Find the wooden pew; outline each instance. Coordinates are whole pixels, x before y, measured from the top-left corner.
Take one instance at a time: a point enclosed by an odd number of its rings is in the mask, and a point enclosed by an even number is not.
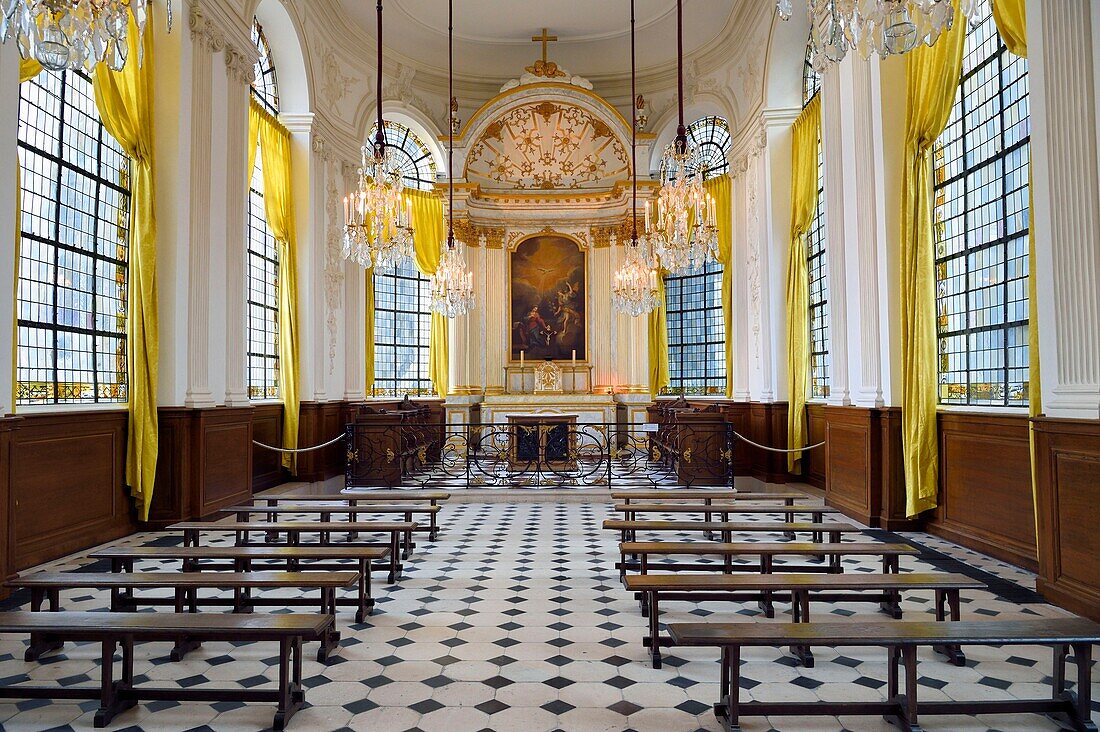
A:
[[[783,501],[785,505],[792,505],[799,500],[815,500],[812,496],[796,491],[773,491],[756,493],[744,491],[713,489],[691,489],[670,488],[666,489],[653,489],[614,491],[610,493],[611,499],[629,504],[633,500],[657,502],[676,501],[703,501],[705,505],[715,500],[726,501],[756,501],[760,502]]]
[[[437,505],[382,504],[371,504],[364,506],[337,506],[317,503],[301,504],[284,504],[274,506],[237,505],[221,509],[223,512],[235,514],[237,522],[248,522],[253,515],[266,515],[268,522],[277,522],[280,516],[291,514],[318,515],[321,522],[331,522],[333,514],[348,514],[349,522],[356,522],[358,514],[397,514],[406,522],[414,522],[414,516],[420,514],[431,517],[429,525],[420,527],[414,530],[432,532],[436,524],[436,516],[442,508]],[[267,538],[275,540],[270,534]]]
[[[365,489],[352,489],[342,493],[330,494],[291,492],[274,495],[253,496],[250,500],[254,504],[262,503],[269,506],[275,506],[281,503],[303,503],[322,502],[344,503],[351,506],[382,502],[399,502],[408,503],[427,502],[433,507],[450,499],[451,495],[448,491],[425,489],[390,490]],[[434,541],[438,535],[437,516],[434,512],[429,517],[430,525],[429,540]],[[268,517],[273,521],[275,517]]]
[[[89,558],[111,560],[113,572],[134,572],[134,560],[181,560],[183,572],[196,572],[206,569],[225,569],[235,572],[251,572],[256,561],[264,562],[267,569],[281,566],[288,572],[301,571],[303,561],[308,569],[322,571],[345,571],[357,566],[359,578],[356,598],[335,597],[338,606],[351,606],[356,608],[355,622],[362,623],[375,605],[371,589],[371,571],[396,572],[390,547],[362,546],[315,545],[288,546],[284,545],[251,545],[247,546],[209,546],[175,547],[144,546],[132,547],[109,547],[88,553]]]
[[[900,556],[920,555],[920,550],[905,544],[843,542],[834,544],[781,542],[777,543],[646,542],[622,542],[620,546],[620,578],[625,577],[628,570],[634,569],[645,575],[651,569],[662,571],[757,571],[766,575],[777,571],[792,572],[819,572],[842,573],[842,559],[846,556],[881,556],[883,573],[898,573]],[[683,563],[650,565],[649,556],[718,556],[723,558],[723,564]],[[803,565],[774,564],[774,558],[778,556],[819,556],[824,553],[830,560],[827,568]],[[733,564],[732,558],[746,556],[759,558],[759,564]],[[629,561],[627,556],[635,557],[635,561]]]
[[[399,558],[409,557],[410,535],[419,525],[414,522],[256,522],[215,523],[211,522],[183,522],[167,527],[167,531],[182,531],[184,535],[184,546],[198,546],[201,533],[234,533],[236,538],[235,543],[239,546],[250,546],[249,535],[253,532],[262,532],[266,534],[273,532],[286,533],[288,545],[301,545],[301,534],[318,533],[320,545],[329,545],[331,533],[344,531],[360,533],[381,533],[390,535],[389,547],[391,554],[392,567],[388,580],[391,585],[400,578],[403,568]],[[402,539],[406,549],[402,552]]]
[[[808,623],[810,599],[821,601],[870,601],[879,603],[881,611],[901,619],[900,596],[903,591],[934,590],[937,620],[945,620],[949,611],[951,620],[958,621],[960,611],[959,592],[963,589],[985,589],[986,584],[963,575],[946,573],[863,574],[791,574],[652,575],[626,575],[625,585],[628,590],[642,593],[649,618],[649,634],[642,642],[649,648],[654,669],[661,666],[660,647],[670,645],[669,639],[659,633],[659,599],[693,602],[757,600],[766,617],[774,618],[774,600],[790,599],[794,623]],[[808,648],[792,644],[792,651],[808,668],[813,666],[813,658]],[[959,666],[966,661],[957,649],[945,648],[944,653]]]
[[[796,522],[796,513],[809,514],[811,521],[819,524],[825,514],[841,514],[840,509],[819,505],[779,506],[751,506],[729,503],[701,505],[681,504],[625,504],[614,505],[614,511],[624,514],[625,520],[638,520],[637,514],[656,513],[683,514],[702,514],[704,521],[711,521],[714,514],[722,521],[730,521],[730,514],[758,515],[765,514],[782,513],[784,522]],[[788,538],[794,538],[793,534],[788,533]],[[815,535],[814,540],[819,541],[820,537]]]
[[[41,572],[25,575],[6,583],[9,587],[26,588],[32,592],[31,608],[33,612],[42,611],[44,602],[48,600],[50,612],[61,611],[59,597],[61,590],[84,589],[103,589],[111,591],[110,611],[115,612],[131,612],[143,605],[173,605],[175,612],[197,612],[199,605],[229,605],[234,613],[249,613],[256,605],[271,605],[285,607],[305,598],[256,598],[250,593],[254,589],[288,588],[317,589],[320,593],[319,613],[333,615],[334,623],[321,639],[317,657],[318,662],[325,662],[338,646],[340,634],[335,625],[336,604],[335,595],[337,589],[353,586],[359,582],[359,572],[276,572],[198,573],[146,572],[139,573]],[[61,644],[33,635],[24,660],[35,661],[48,651],[59,649]],[[189,638],[179,638],[172,652],[172,659],[178,661],[200,644]],[[140,589],[169,589],[173,591],[173,598],[137,597],[133,592]],[[233,598],[198,598],[198,589],[233,590]]]
[[[732,533],[809,533],[815,536],[827,536],[829,542],[839,542],[843,533],[859,533],[864,531],[854,525],[843,523],[781,522],[731,522],[699,521],[671,521],[653,520],[631,521],[615,519],[608,519],[603,522],[604,530],[616,530],[620,532],[622,541],[636,541],[637,531],[657,533],[682,532],[684,533],[719,534],[722,542],[731,543]]]
[[[789,716],[881,715],[901,730],[920,730],[921,715],[1036,714],[1066,714],[1075,730],[1094,732],[1098,729],[1092,721],[1092,645],[1100,643],[1100,624],[1080,618],[1046,618],[1031,620],[999,620],[940,623],[929,622],[768,624],[758,623],[674,623],[669,626],[670,641],[678,646],[720,647],[721,653],[720,701],[713,710],[727,732],[738,732],[742,716]],[[740,660],[742,647],[781,647],[793,644],[832,647],[884,646],[888,651],[886,700],[881,702],[740,702]],[[1052,694],[1050,698],[1021,700],[961,700],[919,703],[917,648],[942,645],[960,646],[1043,645],[1053,646]],[[1075,694],[1066,689],[1066,663],[1071,647],[1077,673]],[[1042,680],[1042,671],[1036,671],[1036,681]]]
[[[21,684],[0,687],[0,699],[87,699],[101,701],[94,719],[94,727],[104,728],[120,713],[134,707],[140,700],[276,702],[277,707],[271,727],[280,731],[304,702],[305,690],[302,685],[302,642],[321,639],[331,628],[334,618],[326,614],[237,615],[209,614],[63,612],[54,613],[0,612],[0,634],[25,635],[43,633],[60,642],[97,642],[101,644],[100,684],[96,687],[78,686],[26,686]],[[210,688],[206,686],[147,688],[134,674],[134,643],[172,641],[182,636],[193,638],[199,642],[277,642],[279,646],[277,689]],[[120,645],[122,652],[120,679],[115,679],[115,650]]]

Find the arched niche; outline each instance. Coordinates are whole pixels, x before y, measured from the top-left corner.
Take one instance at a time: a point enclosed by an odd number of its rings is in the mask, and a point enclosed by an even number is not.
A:
[[[764,87],[764,106],[769,109],[798,108],[802,106],[803,78],[803,69],[806,46],[810,30],[809,20],[805,12],[795,12],[790,20],[782,21],[777,16],[773,19],[768,48]]]
[[[261,25],[270,47],[276,70],[279,91],[280,111],[287,113],[306,113],[312,109],[312,96],[307,63],[300,37],[300,30],[296,21],[280,0],[260,0],[253,13]]]

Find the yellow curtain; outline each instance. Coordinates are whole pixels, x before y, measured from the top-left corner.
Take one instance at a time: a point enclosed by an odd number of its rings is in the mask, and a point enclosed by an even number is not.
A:
[[[253,102],[250,106],[250,143],[254,139],[253,124],[257,129],[263,176],[265,217],[279,250],[279,305],[278,314],[279,390],[283,405],[283,448],[294,449],[298,444],[300,401],[300,376],[297,280],[297,250],[292,167],[292,140],[289,131],[272,116]],[[293,454],[283,454],[283,466],[294,472],[296,467]],[[250,161],[254,164],[254,153],[250,153]]]
[[[443,203],[441,198],[431,192],[414,190],[407,193],[412,205],[412,223],[414,231],[415,258],[417,269],[424,275],[431,276],[438,268],[446,232],[443,219]],[[448,341],[448,326],[446,317],[438,313],[432,313],[431,320],[429,354],[429,375],[438,395],[445,398],[449,392]]]
[[[1025,0],[993,0],[992,10],[994,19],[1000,35],[1009,51],[1018,56],[1027,58],[1027,44]]]
[[[153,32],[143,33],[143,61],[139,64],[138,32],[131,16],[129,32],[129,61],[121,71],[115,73],[102,63],[95,68],[93,83],[97,107],[105,127],[131,158],[131,226],[127,341],[129,362],[129,408],[126,476],[141,519],[147,521],[154,487],[158,449],[157,383],[159,356],[156,259],[157,229],[155,210],[153,83],[154,79]]]
[[[923,46],[906,55],[907,83],[906,135],[901,208],[901,260],[902,404],[903,460],[906,488],[906,514],[911,517],[936,506],[938,481],[936,308],[934,258],[932,148],[947,122],[958,88],[967,23],[957,9],[953,27],[931,47]]]
[[[786,326],[788,361],[788,448],[795,449],[803,447],[807,440],[805,410],[810,352],[809,341],[809,285],[807,265],[806,235],[812,223],[817,201],[817,165],[821,123],[820,94],[810,101],[793,125],[792,159],[791,224],[786,294]],[[800,470],[801,452],[788,453],[788,470],[793,474]]]
[[[1034,274],[1035,252],[1035,231],[1031,191],[1031,182],[1029,177],[1029,211],[1031,215],[1029,227],[1029,328],[1029,416],[1033,419],[1042,414],[1042,403],[1039,343],[1039,322],[1037,304],[1037,283]],[[1025,0],[994,0],[993,15],[998,31],[1009,51],[1021,57],[1027,58],[1027,45]],[[1029,440],[1031,464],[1031,476],[1036,536],[1039,534],[1034,426],[1029,420]]]
[[[649,314],[648,348],[649,352],[649,382],[651,397],[655,399],[662,389],[670,385],[670,381],[667,314],[666,309],[665,274],[662,270],[657,278],[658,284],[658,307]]]
[[[256,161],[260,139],[260,126],[265,117],[266,112],[250,94],[249,119],[249,135],[247,151],[248,152],[247,173],[246,171],[247,180],[251,181]]]
[[[370,397],[375,381],[375,289],[373,277],[373,267],[365,271],[365,285],[366,289],[364,321],[365,349],[365,394]]]
[[[713,199],[717,208],[716,222],[718,227],[718,262],[723,265],[722,288],[722,306],[724,321],[725,359],[726,379],[725,394],[726,398],[733,398],[733,337],[732,288],[733,273],[732,262],[732,221],[731,180],[727,174],[705,181],[704,188]]]

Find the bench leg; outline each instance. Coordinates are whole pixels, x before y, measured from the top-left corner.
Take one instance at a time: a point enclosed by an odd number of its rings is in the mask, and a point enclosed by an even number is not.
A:
[[[739,719],[739,671],[740,647],[722,647],[720,701],[714,708],[714,713],[723,726],[724,732],[740,732]]]
[[[957,622],[960,618],[959,590],[935,590],[935,606],[936,620],[940,622],[946,622],[948,618],[948,608],[950,611],[950,620]],[[966,658],[959,644],[942,644],[933,646],[934,652],[944,655],[951,664],[960,667],[965,666]]]
[[[1077,682],[1075,692],[1071,693],[1064,690],[1065,666],[1065,652],[1067,648],[1063,646],[1063,653],[1059,663],[1056,649],[1055,675],[1056,683],[1060,679],[1062,690],[1059,695],[1056,685],[1056,693],[1068,702],[1070,722],[1076,732],[1097,732],[1097,726],[1091,720],[1092,711],[1091,682],[1092,645],[1088,644],[1073,644],[1073,654],[1077,670]]]
[[[388,584],[394,584],[400,576],[401,572],[401,557],[399,532],[391,532],[391,543],[390,572],[388,578]]]
[[[371,613],[373,608],[373,600],[370,593],[371,569],[369,565],[369,560],[364,559],[360,559],[359,563],[360,575],[357,591],[357,598],[358,602],[355,617],[355,623],[364,623],[367,615]]]
[[[794,623],[810,623],[809,608],[809,591],[792,591],[791,604]],[[815,663],[811,648],[807,645],[792,645],[789,650],[805,668],[813,668]]]
[[[284,730],[287,723],[304,702],[304,691],[301,685],[301,657],[302,643],[301,638],[280,640],[280,647],[278,703],[272,726],[274,730]]]
[[[123,680],[117,684],[114,680],[114,654],[117,641],[113,639],[103,641],[101,645],[101,663],[100,706],[94,716],[93,723],[95,728],[104,728],[112,722],[116,715],[136,706],[136,698],[121,699],[118,691],[132,687],[133,677],[132,666],[133,662],[132,639],[124,638],[122,642],[123,648]]]
[[[332,628],[321,637],[317,653],[317,661],[321,663],[327,663],[332,654],[337,650],[341,634],[336,630],[335,621]],[[320,588],[320,600],[321,614],[330,614],[336,619],[335,588]]]
[[[662,667],[662,661],[660,649],[660,630],[658,603],[658,593],[653,591],[643,593],[649,597],[647,601],[649,617],[649,648],[652,665],[653,668],[658,669]]]
[[[903,615],[900,603],[900,592],[896,590],[886,590],[883,600],[879,603],[880,611],[894,619],[901,619]]]

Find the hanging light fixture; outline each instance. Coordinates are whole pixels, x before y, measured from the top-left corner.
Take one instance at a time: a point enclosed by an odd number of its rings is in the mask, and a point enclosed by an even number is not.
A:
[[[344,199],[345,217],[344,242],[344,256],[366,268],[393,269],[413,254],[413,231],[411,223],[411,203],[404,196],[403,175],[395,148],[387,145],[382,107],[382,0],[377,1],[377,126],[373,143],[361,148],[362,160],[359,170],[357,190]]]
[[[874,53],[882,57],[906,53],[921,44],[933,46],[942,33],[951,28],[954,16],[954,4],[958,2],[964,15],[975,22],[984,16],[978,13],[979,7],[989,0],[805,0],[811,27],[811,55],[815,70],[820,73],[830,64],[839,63],[850,50],[856,50],[865,61]],[[788,20],[793,14],[793,0],[777,0],[777,13],[782,20]]]
[[[677,0],[678,64],[678,96],[679,122],[675,141],[665,149],[661,170],[661,185],[655,216],[651,218],[648,201],[646,207],[646,231],[660,265],[673,274],[682,274],[697,270],[717,256],[717,230],[713,201],[704,193],[702,167],[698,149],[688,140],[684,117],[682,0]]]
[[[129,22],[132,15],[140,37],[144,35],[149,13],[150,0],[0,0],[0,42],[16,40],[21,56],[28,59],[35,59],[45,68],[53,71],[84,69],[91,73],[96,63],[102,62],[115,71],[121,70],[127,62]],[[172,29],[172,0],[166,0],[168,32]]]
[[[457,116],[457,103],[453,93],[453,0],[448,0],[449,82],[450,116],[448,127],[448,187],[449,199],[446,220],[448,231],[447,238],[443,245],[439,267],[429,280],[430,310],[451,318],[468,313],[475,304],[472,273],[467,270],[464,255],[460,244],[456,243],[454,236],[453,218],[454,214],[453,141]]]
[[[639,125],[639,105],[632,102],[632,132],[631,149],[632,171],[632,229],[631,240],[624,248],[625,260],[615,273],[612,289],[612,305],[617,311],[636,317],[651,312],[659,305],[657,275],[651,256],[649,239],[639,240],[637,222],[637,179],[636,138]],[[636,95],[635,29],[635,1],[631,0],[631,68],[632,100],[641,99]]]

